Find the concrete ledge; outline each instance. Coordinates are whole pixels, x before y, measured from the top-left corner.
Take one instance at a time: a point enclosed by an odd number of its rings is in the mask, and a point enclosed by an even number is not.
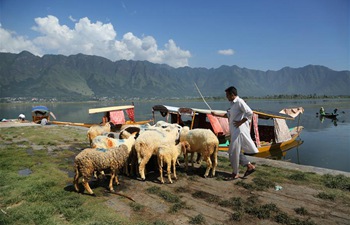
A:
[[[298,164],[279,160],[266,159],[257,157],[250,156],[246,156],[250,162],[255,163],[258,165],[268,165],[274,167],[282,168],[286,169],[295,170],[303,172],[312,172],[321,175],[327,174],[336,175],[343,175],[347,177],[350,177],[350,172],[341,171],[311,166],[303,165]],[[227,157],[228,159],[228,153],[226,152],[219,152],[219,156]]]

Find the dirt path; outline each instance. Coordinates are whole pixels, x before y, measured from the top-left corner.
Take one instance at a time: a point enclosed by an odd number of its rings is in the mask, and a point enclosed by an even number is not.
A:
[[[315,196],[321,191],[305,186],[290,184],[284,184],[282,190],[276,191],[274,187],[261,191],[255,190],[251,191],[236,183],[242,183],[251,184],[256,174],[252,174],[248,179],[243,179],[232,181],[225,181],[220,179],[228,173],[218,171],[218,178],[204,178],[200,175],[204,172],[203,168],[198,167],[186,174],[181,167],[179,170],[179,179],[172,184],[160,184],[156,173],[147,174],[147,181],[142,181],[123,176],[121,179],[121,185],[116,187],[116,191],[132,197],[135,201],[134,205],[138,206],[142,209],[134,211],[131,205],[131,201],[125,198],[109,195],[106,204],[117,212],[123,214],[132,220],[157,221],[162,221],[168,224],[328,224],[350,224],[350,202],[344,202],[340,199],[333,201],[321,199]],[[170,213],[178,203],[171,203],[163,198],[162,195],[168,195],[178,196],[181,207],[179,211]],[[158,189],[162,194],[156,194],[150,193],[149,189]],[[301,215],[295,212],[298,208],[302,211],[308,212]],[[264,208],[273,208],[270,210],[261,210]]]

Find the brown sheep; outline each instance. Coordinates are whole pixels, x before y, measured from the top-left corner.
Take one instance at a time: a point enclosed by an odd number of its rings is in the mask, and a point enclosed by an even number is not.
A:
[[[76,191],[79,192],[78,182],[80,177],[82,177],[82,183],[85,189],[89,194],[93,195],[93,192],[90,187],[88,183],[89,180],[95,171],[102,171],[107,169],[111,169],[111,176],[109,186],[110,191],[114,191],[113,186],[113,182],[115,179],[116,184],[119,184],[117,173],[126,163],[130,154],[131,149],[129,149],[127,145],[123,144],[118,147],[112,148],[107,150],[105,149],[101,149],[89,148],[85,149],[81,152],[75,157],[74,165],[75,169],[74,186]],[[135,133],[128,139],[135,140]]]

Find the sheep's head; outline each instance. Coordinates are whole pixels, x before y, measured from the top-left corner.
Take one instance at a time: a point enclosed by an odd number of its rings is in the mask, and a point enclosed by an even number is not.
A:
[[[180,136],[185,135],[187,135],[189,131],[190,130],[188,126],[183,126],[185,127],[182,127],[181,131]]]
[[[129,138],[131,138],[135,140],[135,138],[136,140],[139,135],[139,132],[133,132],[130,136]]]
[[[127,139],[132,135],[126,130],[122,130],[119,135],[119,139]]]
[[[190,151],[190,144],[186,141],[182,141],[184,142],[180,142],[181,146],[181,148],[183,155],[186,155],[187,152]]]

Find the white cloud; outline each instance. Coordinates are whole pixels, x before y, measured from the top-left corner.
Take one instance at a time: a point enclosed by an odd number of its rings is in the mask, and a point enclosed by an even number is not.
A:
[[[72,22],[76,22],[77,20],[70,15],[69,18]]]
[[[99,21],[93,23],[86,17],[79,20],[72,29],[65,25],[61,25],[57,17],[50,15],[46,17],[40,18],[35,18],[36,25],[31,28],[40,35],[32,40],[30,40],[5,30],[0,27],[0,47],[0,52],[19,52],[23,50],[27,50],[37,55],[48,54],[58,54],[69,55],[81,53],[91,55],[97,55],[105,57],[113,61],[122,59],[133,60],[146,60],[155,63],[164,63],[174,67],[179,67],[188,66],[188,60],[191,56],[190,52],[182,49],[176,45],[175,41],[170,39],[165,45],[163,49],[158,48],[158,44],[154,37],[150,36],[137,37],[131,32],[125,33],[119,41],[117,38],[117,33],[111,23],[103,23]],[[68,17],[74,22],[73,16]]]
[[[24,50],[26,50],[32,52],[32,53],[37,55],[41,55],[41,51],[29,40],[25,37],[17,35],[15,32],[9,31],[2,28],[1,23],[0,25],[0,52],[5,52],[18,53]]]
[[[226,49],[224,50],[220,50],[219,49],[218,54],[225,55],[233,55],[234,54],[234,50],[232,49]]]

